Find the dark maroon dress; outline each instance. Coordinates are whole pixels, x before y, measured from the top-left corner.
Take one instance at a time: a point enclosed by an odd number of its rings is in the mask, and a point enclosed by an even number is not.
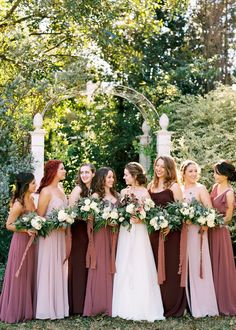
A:
[[[180,281],[181,277],[178,273],[180,257],[180,239],[181,231],[173,231],[168,234],[165,241],[165,267],[166,279],[164,283],[160,285],[164,309],[164,315],[168,317],[172,316],[179,317],[183,315],[187,305],[186,298],[185,288],[180,286]],[[173,193],[169,188],[160,192],[156,193],[149,191],[151,197],[157,206],[165,207],[169,203],[174,202],[174,198]],[[150,239],[154,255],[156,266],[158,265],[158,256],[159,236],[160,232],[158,231],[150,235]]]
[[[72,243],[71,252],[68,263],[68,284],[69,306],[69,311],[70,315],[75,314],[81,314],[83,313],[85,297],[87,281],[87,277],[88,271],[86,267],[86,254],[88,246],[87,222],[80,220],[76,220],[71,227]]]
[[[212,262],[213,279],[214,281],[215,289],[219,312],[222,315],[236,315],[236,272],[234,258],[231,239],[229,230],[226,225],[224,227],[213,229],[209,229],[209,241],[210,251]],[[226,194],[228,190],[221,194],[217,196],[217,184],[213,189],[211,193],[211,198],[213,207],[218,210],[221,214],[225,216],[227,208],[227,203]]]

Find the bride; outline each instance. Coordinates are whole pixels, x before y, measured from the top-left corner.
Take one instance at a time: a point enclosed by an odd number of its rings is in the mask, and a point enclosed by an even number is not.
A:
[[[147,230],[145,225],[141,221],[136,218],[132,218],[132,227],[130,231],[125,227],[120,227],[117,251],[116,264],[116,273],[114,279],[112,311],[112,317],[118,316],[122,318],[139,321],[144,320],[152,322],[156,320],[164,320],[163,312],[164,313],[160,290],[157,280],[157,274],[152,250]],[[146,182],[146,177],[142,167],[139,163],[131,162],[126,165],[124,172],[124,178],[128,187],[121,191],[121,197],[133,194],[141,202],[150,197],[146,188],[143,186]]]

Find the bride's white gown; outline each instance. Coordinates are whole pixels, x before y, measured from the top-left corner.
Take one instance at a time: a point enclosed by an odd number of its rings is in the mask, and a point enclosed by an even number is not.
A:
[[[130,233],[127,228],[121,226],[118,241],[116,264],[116,272],[114,278],[112,314],[113,317],[118,316],[125,319],[135,320],[139,321],[144,320],[151,322],[164,319],[163,313],[164,313],[160,290],[157,280],[157,273],[152,250],[147,230],[145,224],[133,224]]]

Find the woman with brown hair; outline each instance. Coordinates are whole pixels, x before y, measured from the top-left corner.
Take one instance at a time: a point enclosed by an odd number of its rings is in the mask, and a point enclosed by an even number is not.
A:
[[[87,224],[84,220],[76,219],[74,223],[72,224],[70,232],[71,234],[71,248],[70,255],[68,261],[68,285],[69,305],[69,309],[70,315],[75,314],[83,314],[85,296],[87,280],[86,255],[88,245]],[[94,176],[96,170],[94,165],[89,163],[83,163],[80,167],[77,176],[76,185],[72,191],[69,197],[69,205],[71,206],[77,203],[81,198],[91,196],[91,187]]]
[[[112,312],[112,316],[139,321],[144,320],[151,322],[164,319],[162,302],[160,288],[157,282],[157,277],[154,259],[148,234],[146,226],[143,222],[132,216],[132,225],[131,229],[121,226],[119,235],[116,262],[116,272],[114,280],[114,286]],[[140,164],[135,162],[130,162],[125,166],[124,173],[124,178],[128,187],[121,191],[121,197],[132,196],[138,199],[141,206],[145,199],[150,198],[147,190],[144,186],[147,180],[144,170]]]
[[[98,232],[94,233],[95,264],[92,269],[92,265],[89,267],[83,316],[95,316],[99,314],[105,314],[111,317],[112,313],[112,300],[114,267],[112,263],[116,261],[111,258],[115,255],[117,233],[112,233],[111,226],[101,228]],[[98,169],[94,177],[93,192],[94,190],[93,197],[99,199],[103,202],[104,206],[108,206],[112,209],[118,204],[118,195],[115,189],[116,177],[114,170],[109,167],[103,167]]]
[[[69,315],[68,296],[68,284],[67,280],[68,266],[64,261],[66,257],[66,253],[65,230],[60,229],[58,230],[54,230],[45,238],[39,236],[38,247],[38,258],[37,279],[36,318],[41,319],[61,319]],[[45,171],[38,190],[39,198],[37,213],[41,216],[47,217],[52,211],[54,209],[59,209],[67,206],[67,198],[58,182],[65,179],[66,172],[64,168],[63,163],[59,160],[49,160],[45,165]]]
[[[178,317],[183,315],[186,307],[186,300],[185,289],[181,285],[180,281],[181,279],[178,273],[180,256],[180,232],[176,231],[170,232],[168,228],[164,233],[166,236],[165,242],[163,242],[163,234],[159,230],[150,235],[150,239],[156,264],[163,303],[165,317],[174,316]],[[157,206],[166,207],[169,202],[182,201],[183,198],[181,189],[178,182],[175,162],[173,158],[169,156],[159,156],[154,162],[154,174],[153,179],[148,186],[149,194]],[[164,263],[162,265],[161,251],[164,252]],[[163,272],[163,267],[164,269],[165,276],[162,276]],[[164,251],[162,250],[164,244]]]

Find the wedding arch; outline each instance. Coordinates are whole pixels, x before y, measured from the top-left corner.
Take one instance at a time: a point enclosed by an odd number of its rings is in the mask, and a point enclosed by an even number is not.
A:
[[[102,94],[106,94],[112,96],[118,96],[125,99],[136,107],[142,115],[144,120],[142,127],[143,135],[139,136],[141,148],[147,146],[150,142],[150,135],[149,137],[150,128],[158,134],[157,143],[157,154],[170,154],[170,145],[171,133],[167,131],[169,121],[168,117],[164,114],[159,118],[159,114],[154,106],[144,95],[129,87],[121,85],[116,85],[113,83],[99,82],[95,83],[89,82],[86,85],[86,90],[82,91],[77,88],[73,88],[53,95],[46,105],[41,113],[37,113],[34,118],[34,126],[35,130],[31,133],[31,150],[34,160],[35,177],[37,182],[39,182],[43,176],[44,158],[44,137],[46,132],[43,128],[43,119],[49,109],[58,104],[64,100],[83,96],[87,97],[88,103],[93,100],[95,95]],[[140,154],[140,161],[147,170],[150,165],[150,160],[141,149]],[[161,130],[157,131],[160,124]]]

